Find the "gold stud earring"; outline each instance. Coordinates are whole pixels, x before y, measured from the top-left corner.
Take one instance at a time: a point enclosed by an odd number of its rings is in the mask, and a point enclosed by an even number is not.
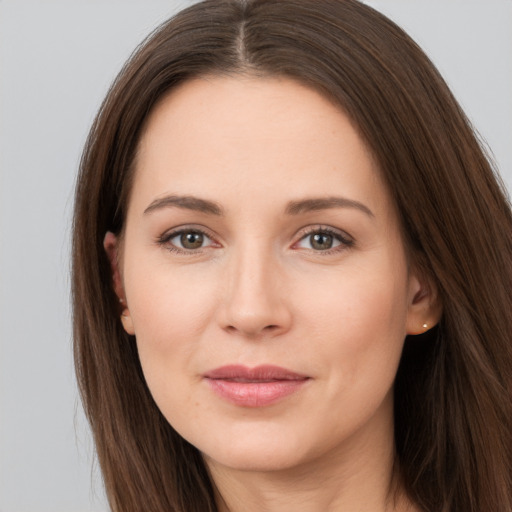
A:
[[[421,326],[425,329],[429,328],[428,327],[427,323],[425,323]]]

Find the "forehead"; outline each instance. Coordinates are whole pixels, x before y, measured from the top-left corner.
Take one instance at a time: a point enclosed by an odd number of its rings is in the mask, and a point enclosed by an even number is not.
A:
[[[318,92],[294,80],[284,77],[255,77],[243,75],[227,76],[212,75],[193,79],[185,82],[173,89],[161,99],[153,109],[147,121],[140,143],[140,150],[148,149],[148,140],[155,137],[155,133],[164,130],[171,136],[190,139],[190,135],[213,137],[218,135],[217,139],[226,137],[238,139],[243,138],[265,143],[292,141],[300,138],[315,139],[334,137],[341,134],[362,148],[364,145],[357,135],[355,128],[344,111]],[[210,128],[215,125],[217,130],[213,133]],[[256,131],[257,127],[265,130]]]
[[[251,187],[252,197],[259,192],[269,196],[283,196],[332,195],[333,191],[354,196],[358,200],[382,200],[385,193],[377,167],[368,148],[345,113],[317,92],[291,79],[281,78],[227,77],[211,76],[188,81],[174,89],[159,102],[149,117],[139,144],[133,193],[146,195],[146,200],[159,194],[180,193],[215,195],[237,187],[240,198],[244,188]]]

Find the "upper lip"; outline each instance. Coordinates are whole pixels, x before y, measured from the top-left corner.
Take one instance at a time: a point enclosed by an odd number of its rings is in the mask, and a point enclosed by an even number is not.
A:
[[[260,365],[252,368],[242,365],[227,365],[209,371],[202,375],[204,378],[220,380],[238,380],[248,382],[261,382],[291,380],[307,380],[308,376],[274,365]]]

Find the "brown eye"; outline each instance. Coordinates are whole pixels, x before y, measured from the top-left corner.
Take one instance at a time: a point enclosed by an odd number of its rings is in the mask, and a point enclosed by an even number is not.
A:
[[[327,233],[317,233],[310,235],[310,244],[312,249],[319,250],[327,250],[333,247],[334,240],[333,236]]]
[[[157,242],[172,252],[188,254],[195,252],[199,252],[203,249],[216,246],[213,240],[207,235],[201,231],[192,229],[181,229],[168,234],[163,235]]]
[[[179,238],[181,247],[185,249],[193,250],[202,247],[205,238],[203,234],[199,232],[183,232]]]
[[[339,232],[328,228],[319,228],[304,235],[294,246],[294,248],[301,249],[305,249],[310,251],[319,252],[325,251],[328,255],[331,251],[329,250],[338,251],[354,246],[354,242],[352,238],[347,235],[343,232]]]

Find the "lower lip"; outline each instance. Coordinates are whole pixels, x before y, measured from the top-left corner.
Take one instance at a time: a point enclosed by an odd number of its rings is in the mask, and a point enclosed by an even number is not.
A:
[[[286,380],[279,380],[268,382],[242,382],[238,381],[208,378],[207,381],[210,387],[216,394],[238,406],[249,407],[262,407],[273,404],[286,397],[296,392],[304,386],[308,379]]]

